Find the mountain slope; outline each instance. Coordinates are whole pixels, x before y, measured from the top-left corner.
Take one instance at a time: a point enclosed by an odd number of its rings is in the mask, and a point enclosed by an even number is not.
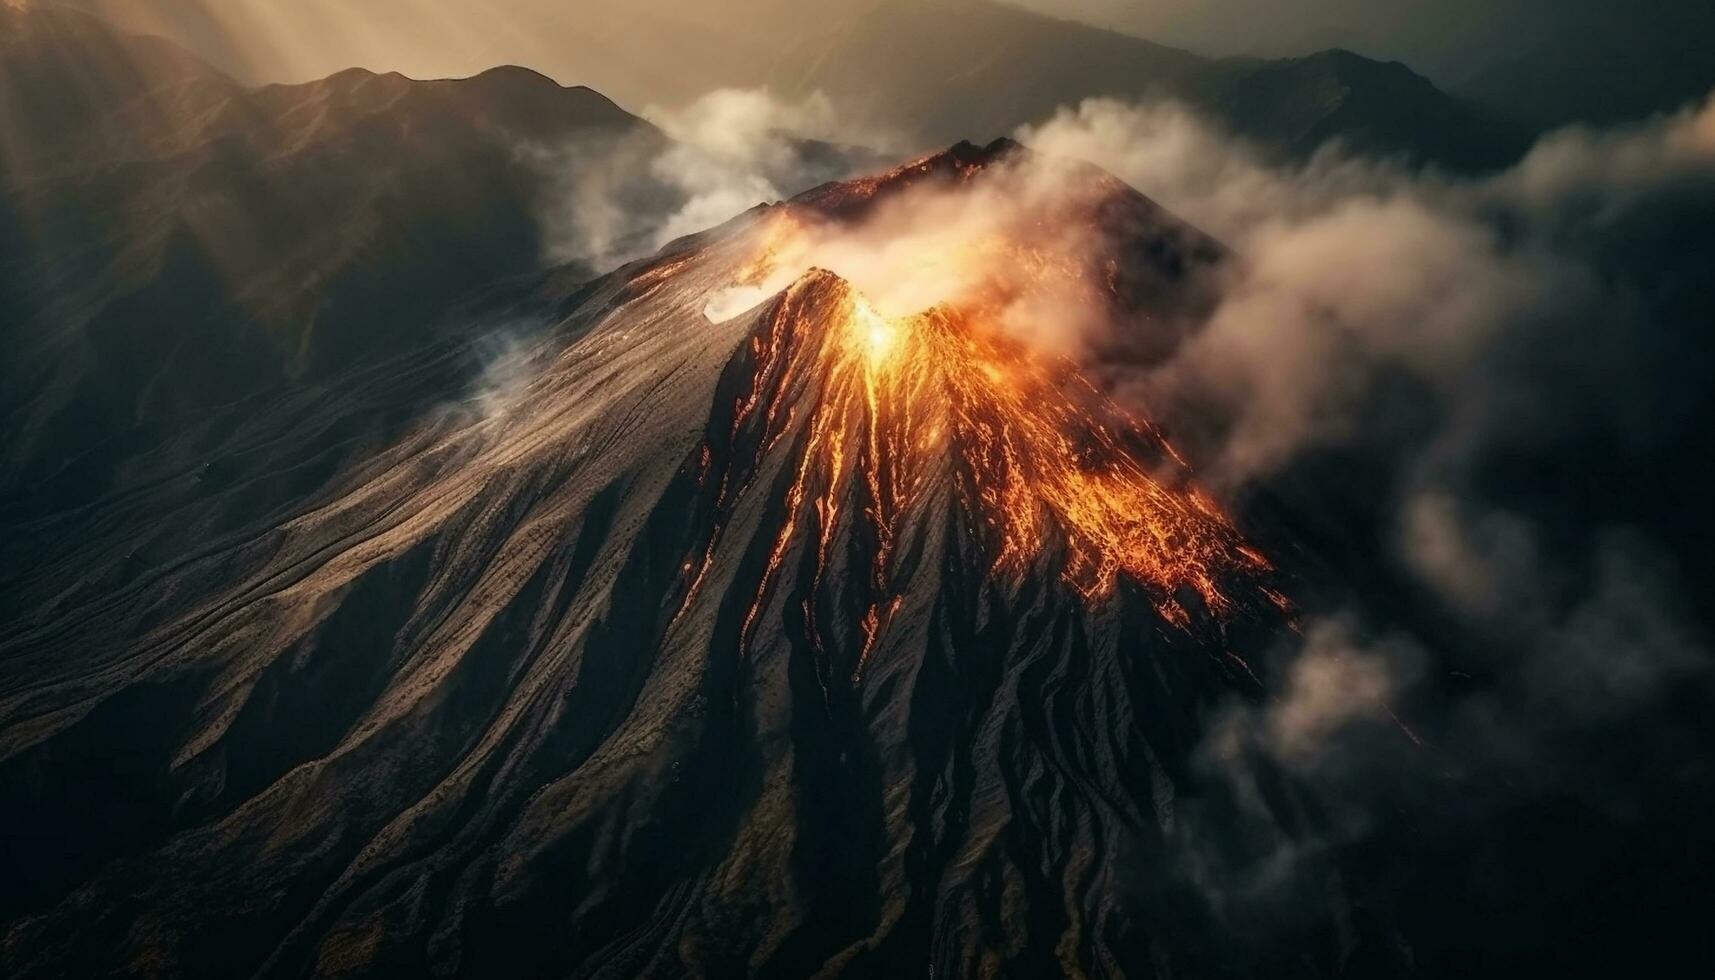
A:
[[[130,447],[147,449],[210,407],[431,344],[448,307],[480,286],[541,268],[545,250],[541,218],[550,175],[519,152],[525,146],[601,148],[621,139],[666,142],[657,132],[592,91],[565,88],[524,69],[500,68],[468,80],[424,82],[354,70],[314,83],[246,89],[160,41],[120,35],[87,15],[8,8],[0,65],[5,165],[0,167],[0,339],[13,354],[3,370],[0,417],[13,435],[0,461],[0,500],[102,493]]]
[[[183,976],[490,975],[1120,975],[1190,963],[1206,973],[1316,974],[1323,965],[1228,941],[1172,855],[1182,808],[1247,808],[1201,782],[1190,760],[1205,714],[1226,694],[1255,688],[1242,655],[1267,643],[1288,618],[1268,564],[1191,484],[1160,434],[989,323],[986,302],[955,302],[888,316],[834,271],[796,268],[790,243],[813,230],[859,226],[916,193],[975,194],[1005,179],[1018,150],[962,146],[873,179],[823,187],[546,300],[568,314],[495,386],[419,419],[406,436],[297,499],[257,498],[274,462],[290,457],[266,428],[291,405],[252,405],[263,433],[228,432],[217,483],[166,480],[39,523],[8,545],[3,567],[34,569],[8,585],[0,658],[0,804],[23,817],[10,838],[0,958],[10,976],[121,972]],[[1098,294],[1136,314],[1193,288],[1225,252],[1119,183],[1089,172],[1070,226],[1099,228],[1126,261]],[[789,283],[730,317],[710,304],[731,288]],[[192,543],[163,532],[189,514],[223,529]],[[1276,787],[1268,813],[1290,811],[1290,790]]]

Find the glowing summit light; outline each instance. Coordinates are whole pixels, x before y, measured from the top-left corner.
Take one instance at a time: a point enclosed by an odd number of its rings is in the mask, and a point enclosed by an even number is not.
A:
[[[968,312],[938,306],[911,317],[889,321],[839,276],[817,270],[795,283],[754,341],[757,364],[732,432],[757,423],[762,446],[792,446],[801,453],[760,587],[740,633],[747,640],[794,541],[802,538],[815,555],[815,581],[828,570],[841,529],[858,522],[856,532],[871,543],[870,587],[882,597],[868,613],[879,630],[898,598],[894,562],[914,511],[937,480],[951,491],[989,549],[993,574],[1022,573],[1042,558],[1053,562],[1068,585],[1091,602],[1109,596],[1122,578],[1141,585],[1164,620],[1188,628],[1194,605],[1216,617],[1234,608],[1228,584],[1268,567],[1209,500],[1191,487],[1166,442],[1148,424],[1127,415],[1082,379],[1069,362],[1041,357]],[[801,425],[797,439],[784,439],[788,425]]]
[[[864,350],[867,360],[873,365],[878,366],[886,360],[896,345],[898,327],[880,314],[863,298],[855,297],[850,322]]]
[[[1109,289],[1108,281],[1038,245],[988,241],[952,252],[960,271],[939,299],[918,279],[908,291],[877,271],[912,269],[917,248],[891,247],[881,264],[860,248],[822,250],[827,263],[802,264],[813,251],[796,239],[811,234],[793,220],[771,226],[743,275],[771,292],[782,275],[796,275],[750,336],[748,381],[722,442],[705,446],[704,459],[733,459],[740,446],[790,454],[782,512],[758,587],[740,625],[740,647],[746,648],[776,586],[794,566],[793,548],[805,549],[810,579],[796,594],[813,643],[818,595],[854,587],[865,597],[858,673],[907,593],[911,558],[930,515],[949,514],[989,562],[985,573],[1002,583],[1046,570],[1089,603],[1105,601],[1125,582],[1139,589],[1165,622],[1188,630],[1201,618],[1222,619],[1260,598],[1285,610],[1287,602],[1263,584],[1271,568],[1212,502],[1196,489],[1182,460],[1155,426],[1122,410],[1087,381],[1073,362],[1020,341],[1016,314],[1053,318],[1077,311],[1052,299]],[[716,478],[719,508],[751,477],[731,469]],[[836,270],[861,269],[883,292],[873,300]],[[689,608],[709,566],[712,542],[680,608]],[[864,555],[860,585],[845,577],[853,555]],[[1082,276],[1082,293],[1060,287]],[[1019,296],[1051,301],[1017,304]],[[922,247],[948,254],[933,241]]]

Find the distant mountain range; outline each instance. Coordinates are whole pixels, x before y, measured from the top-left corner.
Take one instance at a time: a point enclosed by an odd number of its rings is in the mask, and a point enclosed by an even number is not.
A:
[[[1715,89],[1715,61],[1706,54],[1715,47],[1715,6],[1701,0],[1655,0],[1637,5],[1607,0],[1399,0],[1367,4],[1330,0],[1286,4],[1271,0],[1196,0],[1192,2],[1149,2],[1145,0],[1005,0],[1010,3],[1210,54],[1292,58],[1339,47],[1382,60],[1404,61],[1445,91],[1467,97],[1531,126],[1555,127],[1578,122],[1599,125],[1641,119],[1704,99]]]
[[[1301,159],[1334,139],[1360,151],[1466,168],[1494,166],[1514,159],[1527,146],[1529,134],[1440,89],[1402,64],[1379,62],[1338,49],[1292,59],[1210,59],[1129,36],[982,0],[885,0],[854,18],[809,35],[782,53],[768,77],[773,86],[788,92],[824,91],[878,123],[902,125],[935,140],[997,136],[1089,97],[1136,99],[1165,96],[1184,100],[1239,135],[1288,156]]]
[[[314,83],[246,88],[168,42],[120,35],[86,14],[0,8],[0,111],[6,142],[0,165],[0,341],[8,350],[0,412],[11,431],[0,472],[7,497],[35,481],[85,468],[98,488],[104,468],[83,451],[140,425],[145,431],[291,378],[302,380],[420,345],[456,298],[481,285],[538,269],[544,256],[538,214],[543,176],[519,157],[518,146],[660,135],[588,88],[565,88],[527,69],[501,68],[462,82],[423,82],[354,69]]]
[[[1601,125],[1639,119],[1701,101],[1715,92],[1715,59],[1708,54],[1715,45],[1715,4],[1699,2],[1655,3],[1639,6],[1584,0],[1576,17],[1551,17],[1533,31],[1510,31],[1503,55],[1449,84],[1452,90],[1535,126],[1554,127],[1579,122]]]
[[[641,5],[620,0],[589,0],[573,4],[518,0],[480,8],[438,5],[433,23],[417,23],[404,4],[373,4],[345,10],[252,0],[204,9],[155,0],[75,0],[126,22],[165,32],[256,82],[315,65],[321,72],[351,64],[397,67],[389,58],[410,58],[474,71],[500,60],[527,65],[562,80],[592,85],[627,106],[674,105],[717,87],[768,87],[790,98],[821,90],[845,113],[900,133],[925,149],[963,139],[984,142],[1085,98],[1168,96],[1188,101],[1238,133],[1284,154],[1302,156],[1336,137],[1361,149],[1460,167],[1485,167],[1510,160],[1523,149],[1531,134],[1464,100],[1447,94],[1406,67],[1336,50],[1287,59],[1209,58],[1126,35],[985,0],[866,0],[819,6],[759,0],[705,5]],[[270,49],[263,33],[278,34],[290,52]]]

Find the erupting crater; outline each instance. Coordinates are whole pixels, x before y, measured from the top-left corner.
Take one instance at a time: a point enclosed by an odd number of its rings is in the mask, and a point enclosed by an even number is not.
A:
[[[1109,596],[1123,577],[1141,588],[1164,621],[1190,628],[1194,608],[1215,619],[1235,609],[1231,583],[1242,581],[1284,609],[1286,600],[1256,581],[1271,568],[1212,501],[1192,484],[1188,468],[1155,425],[1122,409],[1089,382],[1071,360],[1034,350],[995,321],[995,304],[947,302],[904,316],[887,316],[847,280],[815,267],[796,279],[760,315],[742,360],[743,385],[721,445],[707,447],[702,459],[733,459],[745,444],[762,454],[792,451],[784,511],[757,591],[743,622],[742,643],[754,632],[794,541],[803,538],[814,553],[814,582],[828,575],[835,543],[847,531],[867,542],[869,604],[861,619],[865,635],[857,669],[902,597],[898,566],[899,542],[930,501],[952,500],[959,521],[989,561],[988,574],[1002,581],[1049,562],[1066,584],[1093,606]],[[732,494],[734,475],[719,475],[722,502]],[[806,621],[814,623],[813,599],[806,601]]]

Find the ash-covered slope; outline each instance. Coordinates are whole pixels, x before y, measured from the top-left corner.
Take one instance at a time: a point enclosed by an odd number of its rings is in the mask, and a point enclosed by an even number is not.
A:
[[[283,437],[260,422],[226,435],[226,478],[207,490],[170,478],[32,526],[4,547],[5,567],[31,570],[7,583],[0,649],[0,806],[9,816],[0,963],[7,975],[875,976],[1316,974],[1339,956],[1235,944],[1198,901],[1178,849],[1181,807],[1241,811],[1198,780],[1190,757],[1215,699],[1253,686],[1244,658],[1289,617],[1268,563],[1194,487],[1162,436],[1081,382],[1074,368],[992,328],[982,302],[885,314],[835,270],[788,268],[792,236],[848,223],[915,187],[976,194],[1009,149],[962,147],[873,180],[821,188],[792,205],[760,209],[561,297],[566,319],[515,362],[511,381],[421,418],[408,437],[291,500],[267,493]],[[1126,264],[1100,285],[1101,301],[1135,307],[1191,288],[1221,249],[1118,183],[1092,178],[1091,210],[1065,219],[1108,229]],[[1241,809],[1279,834],[1301,819],[1282,785]],[[736,315],[720,316],[712,300],[783,275],[788,284]],[[186,525],[218,529],[199,541],[170,533]]]

